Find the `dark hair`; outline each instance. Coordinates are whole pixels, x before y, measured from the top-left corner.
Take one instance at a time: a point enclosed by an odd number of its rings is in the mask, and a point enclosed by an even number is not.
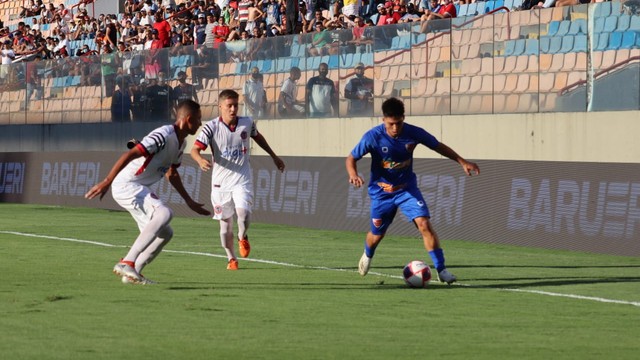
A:
[[[187,114],[194,114],[200,110],[200,105],[196,102],[190,99],[186,100],[184,100],[178,103],[176,108],[176,112],[179,113],[182,111],[185,111],[189,113]]]
[[[239,99],[239,95],[236,91],[229,89],[227,89],[220,92],[219,97],[219,102],[228,99]]]
[[[402,101],[396,98],[389,98],[383,102],[382,107],[383,117],[400,117],[404,116],[405,111],[404,104]]]

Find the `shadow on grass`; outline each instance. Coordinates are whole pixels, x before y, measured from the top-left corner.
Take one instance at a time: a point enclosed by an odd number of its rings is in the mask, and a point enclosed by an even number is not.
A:
[[[288,290],[318,290],[322,291],[329,290],[345,290],[349,291],[358,290],[382,290],[403,289],[416,291],[421,289],[413,289],[401,283],[390,283],[388,284],[383,281],[378,281],[375,283],[357,284],[351,283],[310,283],[312,282],[298,283],[294,282],[288,283],[277,283],[273,282],[267,283],[223,283],[219,284],[207,283],[191,283],[191,286],[169,286],[166,290],[175,291],[191,291],[214,290],[226,290],[235,289],[240,290],[255,289]],[[428,290],[436,290],[460,288],[460,287],[443,286],[439,285],[429,285]]]
[[[470,281],[502,281],[500,284],[473,285],[469,285],[469,287],[478,288],[522,288],[533,287],[556,286],[579,285],[613,283],[629,283],[640,282],[640,277],[609,277],[595,278],[591,277],[585,278],[565,278],[543,278],[517,278],[513,279],[499,278],[481,279],[477,278],[471,279],[464,279]],[[524,280],[531,280],[529,281],[522,281]],[[503,282],[510,281],[506,283]]]

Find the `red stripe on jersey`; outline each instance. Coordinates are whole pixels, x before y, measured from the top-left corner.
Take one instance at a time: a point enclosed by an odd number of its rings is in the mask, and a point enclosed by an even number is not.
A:
[[[145,161],[141,167],[136,171],[135,175],[137,176],[143,173],[148,165],[151,161],[152,160],[154,155],[150,155],[146,149],[145,147],[140,144],[135,145],[141,150],[145,157]]]
[[[196,145],[199,149],[204,150],[206,150],[208,145],[204,144],[198,140],[196,140],[194,144],[195,147]]]
[[[147,149],[140,143],[139,142],[136,146],[142,153],[144,157],[148,157],[150,155]]]

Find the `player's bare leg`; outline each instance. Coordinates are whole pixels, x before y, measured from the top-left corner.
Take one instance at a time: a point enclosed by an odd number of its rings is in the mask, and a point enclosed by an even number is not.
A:
[[[439,280],[448,284],[450,284],[457,281],[457,277],[451,273],[446,268],[444,254],[437,234],[434,229],[430,221],[427,217],[419,217],[413,220],[422,236],[425,249],[428,251],[434,265]]]

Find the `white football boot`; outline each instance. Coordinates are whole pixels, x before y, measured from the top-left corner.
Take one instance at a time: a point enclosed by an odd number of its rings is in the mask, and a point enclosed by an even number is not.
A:
[[[129,278],[132,282],[139,282],[143,279],[142,278],[135,269],[131,266],[127,264],[120,262],[118,262],[114,267],[112,272],[121,277],[125,277]]]
[[[365,276],[368,272],[371,264],[371,258],[367,257],[366,253],[363,253],[358,265],[358,271],[361,276]]]

